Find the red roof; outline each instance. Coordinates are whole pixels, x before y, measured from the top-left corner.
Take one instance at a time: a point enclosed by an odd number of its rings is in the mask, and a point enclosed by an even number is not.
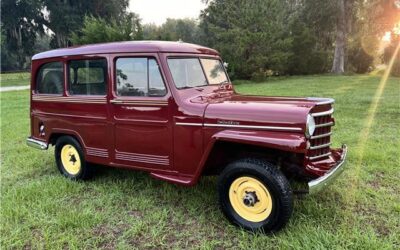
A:
[[[216,55],[220,55],[216,50],[205,47],[198,45],[187,43],[180,42],[158,41],[127,41],[125,42],[120,42],[104,43],[71,47],[52,50],[36,54],[32,58],[32,60],[35,60],[47,58],[65,56],[74,55],[97,54],[140,52],[159,52],[182,53],[207,54]]]

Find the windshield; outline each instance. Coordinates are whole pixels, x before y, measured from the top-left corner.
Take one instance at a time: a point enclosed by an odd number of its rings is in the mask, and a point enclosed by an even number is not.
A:
[[[219,59],[199,58],[168,58],[168,64],[175,84],[178,89],[197,87],[209,85],[225,83],[228,79],[222,64]]]

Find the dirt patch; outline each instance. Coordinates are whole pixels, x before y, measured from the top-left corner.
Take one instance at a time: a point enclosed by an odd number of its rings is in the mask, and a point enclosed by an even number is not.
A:
[[[143,217],[143,213],[140,211],[136,210],[132,210],[128,212],[128,215],[135,218],[139,218],[138,219]]]
[[[100,243],[98,247],[102,249],[115,249],[116,247],[116,243],[118,239],[129,226],[126,224],[122,223],[112,227],[108,225],[101,224],[93,229],[93,235],[102,239],[103,239]]]

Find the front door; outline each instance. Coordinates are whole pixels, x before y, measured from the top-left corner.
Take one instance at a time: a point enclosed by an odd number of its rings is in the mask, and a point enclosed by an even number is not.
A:
[[[170,112],[168,107],[171,100],[170,95],[167,89],[157,58],[157,54],[144,55],[125,56],[116,56],[113,58],[114,66],[113,88],[111,102],[111,109],[114,126],[114,162],[119,165],[123,165],[138,168],[147,169],[170,170],[172,159],[172,130]]]

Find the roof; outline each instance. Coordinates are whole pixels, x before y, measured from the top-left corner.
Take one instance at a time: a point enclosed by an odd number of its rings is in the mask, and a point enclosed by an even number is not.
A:
[[[104,43],[88,45],[77,46],[71,47],[52,50],[36,54],[32,58],[32,60],[44,59],[46,58],[75,55],[96,54],[118,53],[151,52],[159,52],[182,53],[207,54],[216,55],[220,55],[216,50],[205,47],[198,45],[188,43],[180,42],[158,41],[127,41],[125,42],[120,42]]]

